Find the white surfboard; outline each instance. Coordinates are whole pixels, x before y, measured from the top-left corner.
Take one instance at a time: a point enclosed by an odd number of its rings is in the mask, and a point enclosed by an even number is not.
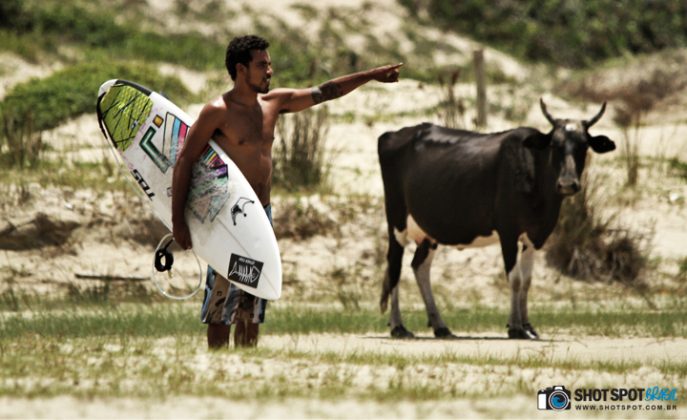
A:
[[[275,235],[259,199],[239,169],[220,147],[212,139],[193,169],[186,211],[194,251],[216,271],[240,288],[258,297],[273,300],[281,296],[282,273],[280,255]],[[172,229],[171,193],[173,168],[193,120],[173,103],[159,94],[132,82],[121,80],[109,80],[100,86],[97,104],[98,119],[105,136],[123,159],[132,175],[151,202],[153,212],[168,229]]]

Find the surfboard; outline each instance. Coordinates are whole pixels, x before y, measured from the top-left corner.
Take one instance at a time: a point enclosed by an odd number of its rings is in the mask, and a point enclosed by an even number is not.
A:
[[[199,161],[194,164],[185,213],[195,253],[217,272],[241,289],[261,298],[275,300],[281,296],[282,272],[280,254],[274,232],[259,199],[237,166],[215,142],[210,140]],[[172,176],[175,163],[193,121],[187,114],[165,97],[147,88],[129,81],[116,79],[104,82],[98,92],[97,113],[100,126],[106,139],[121,158],[143,193],[150,199],[153,213],[171,232],[172,228]]]

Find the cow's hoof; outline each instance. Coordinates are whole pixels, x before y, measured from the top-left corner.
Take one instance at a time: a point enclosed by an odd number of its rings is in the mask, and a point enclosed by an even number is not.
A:
[[[540,337],[539,335],[534,328],[530,323],[525,323],[523,326],[523,327],[530,337],[532,339],[537,339],[537,341]]]
[[[456,336],[446,327],[442,327],[434,330],[434,334],[436,338],[453,338]]]
[[[392,338],[403,339],[414,338],[414,334],[406,329],[403,325],[399,325],[399,326],[394,327],[391,332],[391,336]]]
[[[531,339],[530,335],[527,332],[524,328],[515,328],[509,327],[508,331],[508,335],[509,339]]]

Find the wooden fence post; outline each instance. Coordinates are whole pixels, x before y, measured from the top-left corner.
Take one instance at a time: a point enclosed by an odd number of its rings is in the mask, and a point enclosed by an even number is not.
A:
[[[478,49],[473,52],[474,68],[477,94],[476,98],[477,114],[475,121],[475,124],[479,127],[485,127],[487,124],[487,111],[486,88],[484,57],[484,53],[483,49]]]

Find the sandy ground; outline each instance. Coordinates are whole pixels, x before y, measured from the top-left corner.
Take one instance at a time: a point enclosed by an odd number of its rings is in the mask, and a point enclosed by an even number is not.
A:
[[[507,339],[501,331],[477,333],[468,333],[455,330],[456,339],[439,340],[430,335],[419,334],[414,340],[394,340],[385,335],[339,335],[317,334],[294,337],[290,336],[268,336],[260,343],[265,347],[277,349],[295,348],[299,350],[313,353],[332,352],[347,354],[402,354],[408,356],[423,356],[442,353],[455,354],[467,357],[480,357],[491,356],[501,359],[546,355],[547,360],[558,361],[577,359],[587,362],[611,360],[631,362],[662,361],[684,361],[687,350],[687,339],[679,338],[611,338],[599,336],[574,336],[553,334],[551,338],[533,341],[515,341]]]
[[[0,398],[0,416],[6,418],[25,417],[27,406],[31,406],[29,418],[52,418],[57,411],[64,418],[132,417],[137,418],[221,418],[250,419],[257,418],[280,419],[313,418],[387,419],[436,418],[551,418],[551,412],[534,410],[536,399],[523,397],[482,400],[464,400],[421,402],[409,402],[403,401],[385,404],[356,400],[318,401],[295,399],[260,404],[216,398],[198,398],[182,397],[169,401],[150,402],[133,399],[100,399],[84,401],[69,397],[60,397],[46,400],[36,400]],[[664,411],[652,416],[642,412],[631,414],[624,412],[615,417],[628,418],[667,417]],[[589,419],[589,414],[571,413],[565,415]],[[685,410],[673,414],[676,419],[685,415]]]
[[[320,401],[293,399],[257,404],[241,401],[235,401],[219,398],[202,398],[180,397],[170,401],[151,402],[133,399],[99,399],[84,401],[69,397],[59,397],[45,400],[0,398],[0,416],[5,418],[26,417],[27,406],[32,407],[28,410],[30,418],[53,418],[58,411],[61,418],[101,418],[105,417],[162,418],[213,418],[258,419],[335,418],[358,419],[466,418],[550,418],[559,413],[536,409],[536,397],[529,398],[523,397],[494,399],[417,402],[402,401],[384,404],[375,402],[352,400]],[[678,407],[678,411],[651,411],[643,410],[629,411],[585,412],[571,411],[560,415],[569,418],[685,418],[687,410]]]
[[[467,336],[458,334],[461,338],[454,340],[435,340],[428,337],[399,341],[373,335],[345,335],[265,336],[260,346],[280,352],[292,350],[312,355],[313,361],[323,354],[334,353],[343,358],[352,355],[403,355],[407,357],[429,357],[437,355],[455,355],[467,358],[487,358],[492,361],[488,365],[452,363],[444,365],[421,363],[405,367],[402,375],[408,379],[431,385],[439,381],[459,394],[467,393],[473,395],[498,389],[509,389],[510,385],[524,382],[541,388],[563,384],[567,389],[620,387],[631,388],[668,384],[681,390],[687,385],[684,379],[660,373],[655,367],[664,361],[681,361],[687,348],[687,339],[616,338],[556,336],[552,339],[533,342],[504,340],[498,333],[484,333]],[[256,403],[218,398],[181,396],[163,400],[140,400],[133,395],[128,398],[93,398],[85,401],[66,396],[51,398],[0,398],[0,418],[22,417],[49,418],[57,412],[64,418],[122,417],[189,418],[418,418],[494,417],[517,418],[546,417],[549,413],[536,410],[536,395],[504,398],[455,398],[436,401],[381,401],[352,399],[322,400],[291,398]],[[381,364],[348,365],[339,362],[336,366],[287,359],[251,361],[230,353],[208,353],[201,351],[186,362],[201,375],[207,375],[214,368],[222,367],[229,377],[262,377],[267,381],[285,376],[292,379],[292,386],[306,386],[334,370],[344,374],[354,388],[364,389],[388,382],[398,375],[398,367]],[[605,362],[652,363],[626,372],[569,371],[535,367],[518,368],[515,361],[529,358],[564,363],[579,359],[580,363]],[[652,411],[646,409],[648,402],[633,402],[634,408],[625,411],[597,413],[593,417],[671,417],[684,418],[687,409],[681,399],[677,405],[678,411]],[[573,408],[567,415],[588,417]]]

